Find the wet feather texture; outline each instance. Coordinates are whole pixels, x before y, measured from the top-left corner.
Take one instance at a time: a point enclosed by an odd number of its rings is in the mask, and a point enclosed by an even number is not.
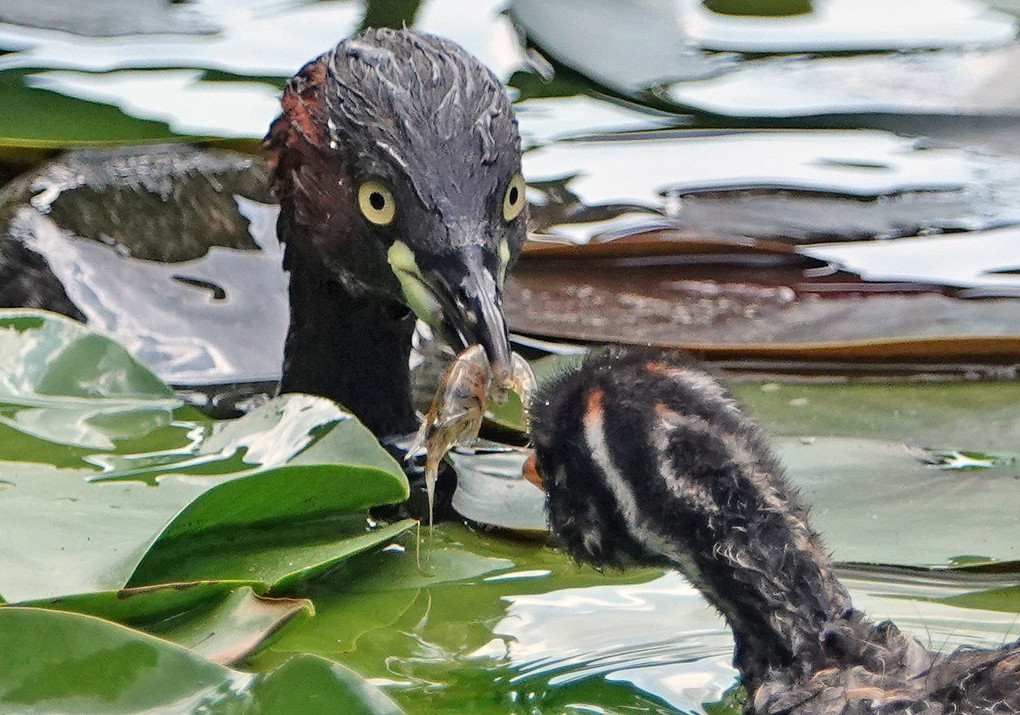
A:
[[[1020,642],[995,650],[961,649],[947,655],[936,654],[889,622],[875,624],[852,606],[847,591],[833,574],[829,557],[808,522],[807,511],[786,482],[764,434],[713,377],[681,355],[669,351],[613,349],[596,355],[542,388],[533,400],[531,428],[539,473],[548,493],[549,524],[575,559],[598,566],[654,566],[681,569],[726,618],[736,639],[734,660],[751,695],[748,710],[755,713],[843,714],[866,713],[1013,713],[1020,711]]]

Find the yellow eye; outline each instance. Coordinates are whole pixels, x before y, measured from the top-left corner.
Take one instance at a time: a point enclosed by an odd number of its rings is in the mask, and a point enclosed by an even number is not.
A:
[[[378,181],[369,180],[360,185],[358,192],[358,201],[360,210],[367,220],[376,225],[383,226],[387,225],[393,221],[396,211],[396,203],[391,191]]]
[[[509,222],[515,219],[521,212],[525,205],[525,184],[521,175],[518,173],[513,176],[508,185],[504,196],[503,205],[503,217],[505,221]]]

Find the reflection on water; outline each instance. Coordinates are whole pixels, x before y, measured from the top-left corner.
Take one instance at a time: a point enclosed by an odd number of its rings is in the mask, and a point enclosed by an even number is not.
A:
[[[599,243],[648,231],[685,231],[685,236],[663,233],[615,258],[521,261],[508,290],[508,314],[515,329],[561,338],[711,345],[1013,335],[1015,304],[957,301],[947,295],[1006,298],[1017,294],[1015,230],[979,231],[1020,221],[1020,166],[1015,161],[956,149],[935,149],[884,132],[788,131],[640,136],[611,141],[559,140],[525,153],[524,169],[532,185],[534,229],[544,236]],[[23,285],[29,259],[0,263],[8,304],[38,304],[81,318],[118,339],[168,382],[191,386],[276,380],[288,318],[281,248],[274,237],[275,208],[267,203],[261,166],[239,155],[145,148],[75,153],[9,185],[2,202],[8,234],[45,264],[47,280]],[[571,123],[554,112],[536,115],[534,140],[547,139]],[[577,126],[582,133],[603,122],[628,122],[633,110],[619,109]],[[793,251],[747,241],[744,237],[814,245]],[[879,242],[863,240],[951,231],[959,233]],[[877,296],[880,300],[846,302],[847,296]],[[697,246],[687,234],[703,237]]]
[[[736,72],[702,83],[681,83],[670,85],[665,94],[678,105],[720,115],[776,118],[798,116],[901,114],[983,116],[1016,117],[1020,104],[1012,72],[1020,55],[1016,44],[979,52],[947,51],[920,54],[864,55],[823,57],[811,60],[781,56],[748,61]],[[881,126],[881,120],[870,120],[873,125]]]
[[[282,466],[307,449],[333,425],[352,418],[329,401],[306,395],[296,395],[272,409],[255,410],[231,422],[195,423],[178,420],[168,426],[182,436],[186,434],[187,444],[170,449],[143,453],[90,454],[83,461],[100,468],[101,472],[88,479],[91,483],[141,481],[154,486],[163,478],[170,475],[207,477],[226,476],[232,477],[255,470]]]
[[[590,678],[604,678],[610,682],[626,683],[655,696],[684,711],[699,709],[702,703],[720,700],[735,679],[736,671],[728,664],[732,655],[732,641],[721,618],[681,576],[668,575],[644,584],[595,586],[541,594],[505,597],[509,603],[504,618],[494,627],[494,634],[507,640],[509,662],[515,673],[508,681],[520,690],[554,689]]]
[[[510,11],[532,41],[550,58],[625,96],[640,98],[649,92],[677,107],[724,117],[792,118],[851,114],[856,126],[876,126],[874,113],[993,115],[1016,116],[1020,95],[1016,92],[1017,19],[970,0],[911,1],[894,3],[825,0],[813,3],[813,13],[788,17],[743,17],[712,13],[698,0],[667,3],[593,1],[579,14],[572,0],[513,0]]]
[[[1020,162],[958,149],[932,148],[919,141],[884,132],[815,130],[711,133],[659,133],[652,138],[630,137],[613,141],[577,141],[555,144],[526,153],[524,164],[525,177],[537,188],[537,232],[581,242],[619,233],[618,225],[603,226],[602,220],[625,209],[646,214],[648,223],[631,222],[630,233],[666,226],[716,236],[739,236],[808,241],[893,237],[950,230],[976,230],[1020,222]],[[1015,254],[1004,246],[999,256]]]
[[[289,316],[281,247],[275,236],[275,207],[267,203],[266,177],[261,164],[240,155],[163,146],[74,152],[7,187],[0,208],[7,217],[5,231],[45,265],[45,277],[22,285],[13,279],[33,264],[31,259],[0,261],[0,274],[11,279],[4,296],[8,304],[41,306],[73,316],[117,339],[169,383],[189,385],[277,379],[282,361],[283,340]]]
[[[706,50],[752,54],[893,51],[1003,45],[1013,41],[1017,32],[1017,21],[1007,14],[991,11],[982,3],[971,0],[900,0],[892,4],[881,0],[818,0],[810,4],[809,11],[791,16],[770,17],[715,13],[702,0],[680,0],[674,3],[677,27],[685,40]]]
[[[131,12],[140,16],[132,33],[114,37],[97,37],[0,22],[0,49],[14,50],[0,58],[0,72],[24,73],[27,88],[115,106],[131,117],[166,122],[173,134],[260,138],[278,111],[278,93],[283,81],[311,58],[327,50],[386,9],[398,28],[406,16],[414,16],[416,28],[454,38],[505,78],[522,64],[524,54],[507,19],[499,16],[502,3],[495,0],[466,4],[455,2],[427,2],[417,11],[387,3],[372,3],[366,11],[364,3],[351,0],[309,4],[300,0],[262,0],[258,2],[204,0],[187,4],[188,17],[199,22],[199,32],[186,25],[173,34],[159,27],[161,10],[155,6]],[[72,2],[60,16],[76,13]],[[0,136],[7,135],[0,118]]]
[[[1014,159],[861,128],[794,131],[668,130],[693,119],[607,99],[583,79],[547,65],[514,32],[512,17],[542,51],[595,53],[569,63],[601,83],[601,67],[619,68],[614,48],[638,44],[663,58],[637,58],[650,83],[697,75],[703,79],[674,85],[698,92],[745,75],[762,62],[806,62],[801,56],[757,57],[710,51],[710,38],[774,36],[801,47],[806,27],[846,50],[865,37],[878,14],[849,12],[846,0],[819,3],[810,18],[743,18],[713,14],[696,3],[594,3],[581,12],[564,0],[541,4],[514,0],[507,15],[497,0],[464,7],[448,0],[389,8],[424,29],[457,39],[513,84],[525,147],[524,171],[530,182],[535,236],[584,243],[659,232],[663,245],[648,241],[628,256],[648,264],[600,266],[590,260],[564,280],[554,266],[522,261],[508,299],[512,327],[548,338],[647,341],[718,348],[825,340],[829,342],[1012,335],[1014,304],[957,302],[958,297],[1004,298],[1016,295],[1013,231],[972,233],[1020,223],[1020,164]],[[83,318],[124,342],[166,380],[188,387],[276,380],[288,315],[280,250],[273,235],[274,209],[264,203],[264,177],[250,159],[235,158],[263,181],[262,192],[238,184],[234,167],[208,172],[230,185],[216,192],[184,171],[170,172],[174,201],[163,187],[138,193],[125,186],[152,172],[140,159],[87,196],[75,184],[75,161],[26,180],[32,190],[7,189],[3,228],[29,256],[0,264],[45,263],[49,294],[2,296],[7,303],[30,302]],[[258,137],[276,112],[279,83],[304,61],[381,10],[353,1],[307,5],[289,0],[282,3],[197,3],[189,9],[217,31],[119,38],[86,37],[13,25],[0,25],[0,45],[17,50],[0,58],[0,72],[24,73],[27,100],[40,94],[77,97],[118,106],[125,116],[163,120],[173,132]],[[943,11],[921,12],[915,2],[900,7],[882,31],[905,47],[1007,43],[999,48],[960,50],[969,66],[983,67],[992,52],[1015,52],[1015,20],[963,0],[942,0]],[[655,258],[674,249],[673,230],[714,241],[682,262]],[[937,62],[930,54],[825,56],[826,61]],[[1012,97],[1013,79],[941,83],[953,91],[995,86]],[[907,237],[965,231],[968,238],[919,238],[857,248],[841,242]],[[250,389],[194,396],[213,404],[243,402]],[[661,63],[668,53],[701,58],[678,75]],[[182,261],[162,247],[185,244],[189,261],[168,266],[124,257]],[[827,244],[786,254],[747,238],[793,244]],[[766,97],[796,111],[792,95],[769,90]],[[817,95],[826,85],[804,80],[795,89]],[[615,308],[595,312],[589,293]],[[115,166],[119,160],[96,153],[95,164]],[[69,185],[52,179],[53,171],[70,173]],[[778,67],[773,79],[786,82],[792,74]],[[608,269],[612,286],[591,278]],[[565,317],[574,308],[583,312],[581,322]],[[598,43],[599,33],[612,33],[615,42]],[[197,210],[216,198],[217,211]],[[91,241],[68,240],[67,231]],[[197,191],[179,191],[189,180]],[[637,101],[649,96],[626,90]]]
[[[604,629],[633,639],[628,655],[633,657],[605,674],[610,681],[626,681],[684,711],[698,711],[704,703],[719,700],[733,682],[735,672],[730,665],[732,642],[720,619],[703,603],[704,616],[683,600],[691,587],[679,575],[669,574],[643,587],[616,587],[625,593],[636,589],[647,596],[639,605],[646,613],[643,623],[612,610],[600,611],[613,625]],[[1020,636],[1020,626],[1014,613],[977,612],[948,605],[925,603],[918,599],[940,598],[973,589],[976,584],[930,581],[910,583],[863,577],[847,582],[855,604],[876,620],[891,619],[905,630],[918,636],[928,647],[945,652],[961,646],[997,647]],[[683,634],[673,637],[677,650],[687,649],[686,666],[676,667],[641,653],[661,632]],[[548,643],[560,625],[551,612],[546,611],[541,618]],[[508,611],[507,623],[517,614],[515,601]],[[523,629],[514,629],[514,636],[520,639]],[[583,670],[578,668],[575,674],[583,678]],[[644,635],[645,646],[636,645]],[[604,646],[597,649],[601,658]],[[712,617],[718,625],[711,627]],[[706,630],[699,630],[700,622]]]
[[[555,712],[588,713],[666,712],[705,713],[707,705],[724,699],[737,680],[731,664],[733,641],[722,619],[684,578],[676,573],[602,574],[570,564],[562,554],[444,526],[439,528],[436,566],[425,553],[422,569],[408,585],[391,570],[397,561],[415,569],[413,549],[391,552],[362,566],[371,571],[370,582],[356,581],[359,599],[370,591],[378,611],[359,627],[350,622],[349,598],[333,595],[318,601],[323,625],[302,627],[288,633],[263,662],[268,665],[292,650],[310,649],[335,657],[373,678],[412,712]],[[962,644],[991,647],[1020,636],[1020,626],[1015,613],[960,607],[961,595],[1014,584],[1015,578],[860,567],[841,571],[855,604],[876,620],[890,618],[935,650],[948,651]],[[477,563],[472,574],[443,574],[464,555],[489,554],[511,559],[518,569],[486,575],[487,569],[507,567]],[[725,712],[740,713],[740,702],[730,702]]]
[[[514,674],[507,681],[522,691],[552,690],[591,677],[626,683],[685,712],[701,712],[704,704],[720,700],[737,678],[731,663],[733,643],[722,619],[680,574],[667,574],[646,583],[568,589],[541,594],[504,597],[509,607],[492,632],[508,642],[507,659]],[[949,651],[962,645],[996,647],[1020,636],[1016,614],[974,610],[928,602],[987,586],[973,582],[859,574],[847,582],[855,605],[877,620],[890,619],[935,650]]]

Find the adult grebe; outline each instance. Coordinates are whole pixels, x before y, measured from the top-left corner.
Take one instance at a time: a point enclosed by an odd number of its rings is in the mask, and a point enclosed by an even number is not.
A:
[[[501,305],[504,278],[526,239],[525,187],[520,173],[521,150],[517,127],[504,87],[490,71],[454,43],[415,31],[379,29],[362,32],[306,65],[288,83],[282,99],[283,113],[274,121],[264,142],[280,207],[277,235],[285,244],[285,266],[290,274],[291,321],[286,341],[281,391],[320,394],[344,404],[379,437],[413,432],[419,426],[411,402],[408,362],[415,315],[428,323],[456,349],[481,343],[494,372],[510,372],[510,351]]]
[[[598,566],[645,565],[681,569],[725,617],[733,632],[736,646],[734,660],[751,695],[747,711],[754,713],[1020,713],[1020,641],[997,650],[961,649],[947,655],[936,655],[889,622],[874,624],[852,605],[802,507],[784,480],[782,470],[759,427],[739,410],[734,400],[718,382],[677,353],[648,350],[612,350],[593,357],[540,390],[532,405],[531,432],[536,451],[535,467],[547,492],[549,524],[575,559]]]

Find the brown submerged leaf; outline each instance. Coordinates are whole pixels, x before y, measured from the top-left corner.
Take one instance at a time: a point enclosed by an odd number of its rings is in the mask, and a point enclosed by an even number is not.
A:
[[[714,360],[776,360],[838,363],[875,362],[909,362],[924,365],[947,362],[1013,363],[1020,343],[1017,320],[1020,310],[1015,287],[1006,273],[988,273],[988,267],[1007,266],[1015,236],[1009,229],[971,233],[967,238],[988,263],[981,274],[962,265],[960,239],[950,236],[796,249],[766,241],[717,239],[665,231],[582,245],[537,243],[526,251],[507,286],[505,300],[507,320],[513,330],[547,338],[681,347]],[[959,275],[957,285],[932,275],[932,255],[943,256]],[[883,261],[884,252],[909,249],[917,253],[915,262]],[[891,271],[893,265],[905,265],[903,277],[871,275],[875,265]]]

